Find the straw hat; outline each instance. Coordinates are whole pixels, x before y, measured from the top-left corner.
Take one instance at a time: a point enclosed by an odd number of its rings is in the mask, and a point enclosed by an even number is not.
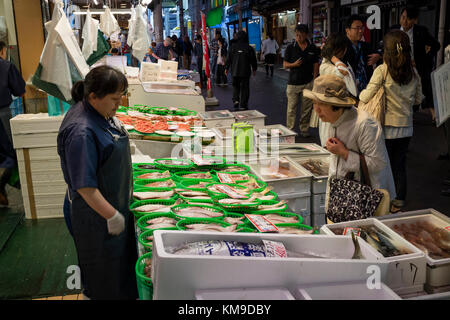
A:
[[[324,75],[317,77],[314,81],[313,91],[306,89],[303,92],[304,97],[308,98],[312,100],[331,105],[341,107],[351,107],[355,105],[356,101],[348,91],[345,83],[342,79],[335,75]]]

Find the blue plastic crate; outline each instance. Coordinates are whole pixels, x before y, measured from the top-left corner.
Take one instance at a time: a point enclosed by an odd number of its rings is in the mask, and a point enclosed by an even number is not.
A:
[[[13,97],[13,100],[10,106],[12,118],[13,118],[18,115],[23,113],[23,101],[21,97]]]

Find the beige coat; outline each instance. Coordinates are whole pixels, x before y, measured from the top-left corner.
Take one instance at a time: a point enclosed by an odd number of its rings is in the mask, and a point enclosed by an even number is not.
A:
[[[406,85],[400,85],[394,81],[389,72],[387,75],[385,84],[386,102],[385,126],[400,127],[413,127],[413,106],[421,103],[423,99],[422,88],[420,76],[416,73],[416,75],[410,83]],[[362,91],[359,98],[362,102],[367,103],[377,92],[381,86],[383,81],[383,77],[387,68],[387,64],[382,64],[375,70],[369,84],[368,84],[366,89]]]
[[[330,160],[329,178],[335,177],[340,178],[344,178],[348,172],[355,172],[355,179],[359,181],[361,176],[359,152],[364,154],[368,168],[372,188],[379,189],[387,189],[391,199],[395,199],[396,195],[395,187],[389,159],[382,130],[379,124],[365,111],[359,111],[353,107],[347,109],[337,121],[328,127],[328,132],[325,138],[337,137],[350,150],[349,155],[347,160],[340,158],[338,163],[338,156],[333,154]],[[329,190],[327,190],[327,204],[328,202],[328,196]]]

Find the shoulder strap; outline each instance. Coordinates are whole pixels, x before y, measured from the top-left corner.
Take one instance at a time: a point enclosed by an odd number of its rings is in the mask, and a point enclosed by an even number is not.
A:
[[[362,183],[367,185],[371,187],[371,184],[369,172],[366,160],[364,155],[360,153],[359,155],[360,159],[361,173],[362,174],[361,179],[362,177],[361,181]]]

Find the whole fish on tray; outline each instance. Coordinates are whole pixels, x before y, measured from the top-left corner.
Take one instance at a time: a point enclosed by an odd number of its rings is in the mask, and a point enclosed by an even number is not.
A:
[[[288,217],[277,214],[265,214],[267,215],[262,216],[273,224],[291,223],[294,224],[299,222],[299,221],[298,217],[292,216],[293,217]],[[252,213],[255,214],[257,214],[257,212]]]
[[[178,209],[174,212],[179,216],[180,216],[188,218],[215,218],[222,217],[224,213],[217,211],[213,210],[209,210],[202,207],[187,207],[185,208]]]
[[[140,200],[159,199],[169,199],[176,193],[173,191],[165,191],[163,192],[133,192],[133,196],[138,199]]]
[[[170,160],[158,160],[158,163],[164,165],[180,166],[184,166],[189,165],[192,163],[190,162],[185,160],[179,159],[172,159]]]
[[[142,174],[136,177],[138,179],[146,179],[150,180],[155,179],[159,179],[170,178],[170,176],[171,176],[169,171],[166,171],[162,173],[160,172],[155,172]]]
[[[247,182],[238,184],[241,186],[247,187],[250,191],[256,189],[260,188],[262,186],[258,185],[258,184],[254,178],[252,178]]]
[[[246,195],[247,194],[251,191],[250,188],[246,187],[247,188],[239,188],[231,186],[229,186],[233,191],[242,195]],[[208,190],[213,192],[222,193],[222,191],[215,187],[217,186],[214,185],[212,185],[208,187]],[[240,186],[243,186],[243,184],[240,184]]]
[[[154,165],[138,165],[139,170],[140,169],[149,170],[156,169],[156,166]]]
[[[246,170],[242,167],[237,167],[231,166],[233,167],[229,167],[217,170],[217,172],[226,173],[240,172],[244,170]]]
[[[176,192],[181,196],[192,199],[210,199],[210,196],[207,194],[209,193],[198,191],[194,191],[182,189],[176,189]]]
[[[257,204],[257,202],[255,202],[255,199],[242,199],[224,198],[226,199],[221,199],[218,201],[220,204],[233,205],[250,205]]]
[[[274,198],[274,196],[272,195],[267,195],[269,196],[265,195],[274,189],[271,187],[267,187],[266,189],[261,192],[257,193],[253,193],[254,196],[258,199],[263,201],[266,200],[273,200]]]
[[[224,227],[218,224],[212,223],[210,224],[193,224],[187,225],[185,226],[187,230],[200,231],[222,232],[234,232],[236,229],[236,225],[232,225],[230,226]]]
[[[181,203],[181,202],[182,201],[178,200],[172,205],[152,204],[147,204],[133,209],[134,211],[146,213],[157,212],[162,213],[166,213],[171,212],[171,208]]]
[[[178,222],[175,219],[167,217],[157,217],[159,218],[150,219],[152,220],[147,220],[146,223],[150,225],[157,224],[165,223],[174,224],[174,225]]]
[[[176,184],[172,181],[174,180],[169,179],[169,180],[154,182],[150,183],[145,185],[145,187],[156,188],[167,188],[176,187]]]
[[[230,217],[226,217],[222,220],[225,222],[230,224],[235,225],[243,224],[245,219],[245,217],[237,218]]]
[[[162,223],[158,224],[152,224],[144,228],[149,229],[154,229],[171,228],[175,228],[176,226],[176,224],[166,223]]]
[[[281,209],[281,207],[285,206],[286,203],[288,203],[284,200],[281,201],[275,204],[271,205],[259,205],[258,207],[258,211],[266,211],[270,210]]]
[[[300,163],[301,165],[316,176],[328,176],[329,169],[329,165],[323,161],[319,160],[311,160],[313,159],[301,162]]]
[[[208,172],[204,172],[206,173],[198,173],[186,174],[181,176],[182,178],[191,179],[212,179],[212,177],[210,173]]]

